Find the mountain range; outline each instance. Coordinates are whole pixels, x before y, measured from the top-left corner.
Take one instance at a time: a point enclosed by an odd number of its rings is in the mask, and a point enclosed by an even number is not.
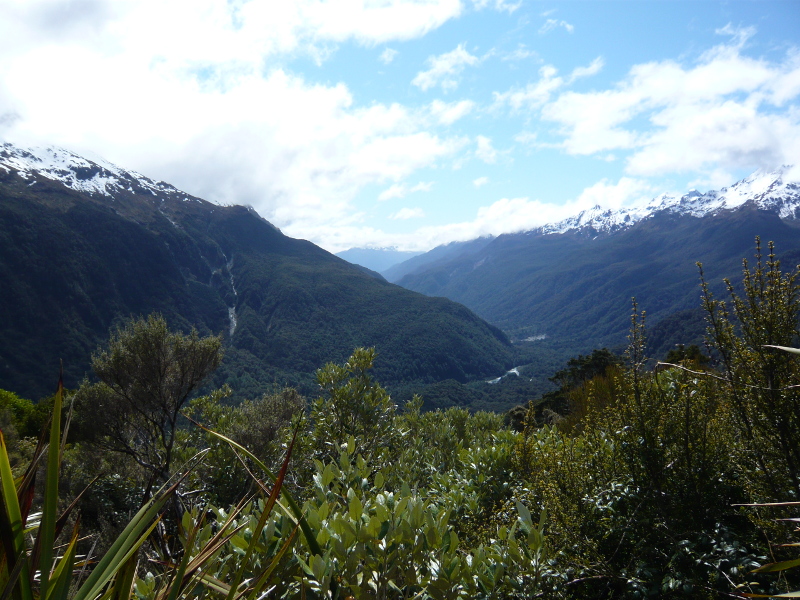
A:
[[[351,263],[359,265],[376,272],[383,272],[395,265],[406,261],[415,256],[422,254],[421,252],[401,251],[394,248],[352,248],[335,254],[337,256]]]
[[[756,236],[762,238],[765,254],[767,241],[774,241],[778,255],[790,269],[800,263],[800,185],[789,176],[790,166],[770,172],[759,171],[727,188],[703,193],[692,191],[680,197],[661,195],[644,206],[612,210],[595,207],[568,219],[529,231],[446,245],[393,267],[387,278],[411,290],[460,302],[519,341],[559,340],[578,353],[603,346],[622,347],[629,327],[632,297],[649,316],[653,355],[663,354],[671,345],[701,341],[705,325],[699,311],[700,294],[697,261],[703,264],[706,279],[717,294],[724,294],[723,278],[740,279],[743,258],[754,256]]]
[[[461,383],[498,376],[519,362],[518,353],[503,333],[461,305],[444,298],[431,298],[386,282],[304,240],[291,239],[247,206],[220,206],[99,159],[89,159],[59,148],[24,149],[7,143],[0,146],[0,277],[4,283],[0,304],[0,387],[34,399],[52,393],[60,358],[64,361],[66,384],[74,388],[89,371],[91,353],[108,338],[109,330],[130,317],[159,311],[173,328],[223,336],[227,353],[214,383],[229,383],[237,397],[255,397],[275,385],[293,385],[308,393],[314,393],[313,372],[329,361],[343,362],[356,346],[376,346],[378,356],[374,375],[388,387],[452,380]]]

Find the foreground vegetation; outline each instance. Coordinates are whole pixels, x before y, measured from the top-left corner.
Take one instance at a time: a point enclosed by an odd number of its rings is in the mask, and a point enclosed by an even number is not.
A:
[[[276,390],[234,408],[224,405],[225,389],[189,401],[190,394],[218,363],[220,340],[171,333],[157,316],[122,327],[94,358],[95,382],[85,382],[62,411],[61,393],[52,399],[53,425],[38,446],[27,437],[44,411],[8,393],[0,394],[7,447],[0,450],[2,497],[0,586],[17,598],[227,598],[725,598],[788,593],[799,588],[794,518],[800,497],[800,357],[784,349],[798,346],[799,274],[785,275],[771,253],[746,272],[739,292],[729,284],[730,300],[719,301],[703,286],[703,302],[709,323],[707,357],[696,348],[680,348],[655,369],[647,360],[644,315],[634,306],[629,349],[623,361],[604,350],[573,360],[555,378],[560,388],[541,403],[507,416],[456,408],[422,413],[420,397],[399,408],[370,375],[375,351],[358,348],[344,365],[329,364],[317,373],[320,396],[308,404],[293,390]],[[81,539],[73,507],[57,500],[72,498],[90,484],[79,503]],[[100,563],[82,561],[85,555],[106,556]],[[37,465],[46,485],[35,487]]]

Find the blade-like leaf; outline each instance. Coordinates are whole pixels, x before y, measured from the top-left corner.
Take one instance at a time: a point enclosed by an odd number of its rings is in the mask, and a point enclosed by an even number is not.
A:
[[[256,594],[260,593],[261,588],[264,586],[287,551],[290,547],[299,529],[299,524],[297,524],[289,535],[279,551],[273,558],[268,567],[259,577],[255,584],[254,584],[237,596],[236,600],[240,600],[245,594],[249,594],[249,598],[254,598]]]
[[[158,597],[159,600],[165,596],[167,591],[169,591],[168,600],[175,600],[185,584],[190,580],[184,581],[184,579],[190,558],[190,551],[194,544],[195,538],[200,525],[192,527],[188,534],[184,554],[173,578],[170,586],[165,586],[163,592]]]
[[[58,562],[53,570],[46,600],[66,600],[70,588],[71,580],[71,576],[73,572],[77,547],[79,528],[79,521],[76,521],[69,544],[62,557]]]
[[[26,563],[23,554],[17,557],[15,566],[10,573],[4,589],[0,596],[0,600],[7,600],[12,593],[14,589],[23,567]]]
[[[150,533],[155,526],[156,516],[178,484],[174,483],[169,489],[155,497],[139,510],[113,544],[74,596],[74,600],[92,600],[97,597],[101,590],[123,566],[133,552],[145,539],[141,537],[145,532]]]
[[[173,477],[174,481],[166,483],[151,500],[146,503],[134,516],[106,553],[74,596],[72,600],[95,600],[102,589],[130,558],[156,526],[158,513],[180,484],[207,452],[206,450],[198,453],[187,462],[188,466],[181,475]],[[102,596],[108,596],[108,592]]]
[[[300,525],[307,543],[313,554],[323,555],[323,553],[310,526],[307,522],[299,506],[288,490],[281,491],[291,511],[293,516]],[[233,440],[204,426],[187,416],[190,421],[213,436],[225,442],[238,451],[242,453],[255,463],[273,482],[277,481],[277,478],[268,467],[247,449]]]
[[[800,349],[789,347],[780,346],[774,345],[765,345],[762,347],[765,347],[777,349],[790,353],[800,355]]]
[[[149,535],[153,528],[150,528],[146,535],[142,536],[141,541],[126,560],[123,566],[116,574],[112,588],[113,590],[111,596],[111,600],[129,600],[131,593],[137,565],[138,561],[138,551],[139,547]]]
[[[755,573],[761,573],[781,571],[793,568],[800,566],[800,559],[795,559],[791,560],[774,563],[770,563],[756,569],[751,572]]]
[[[229,600],[233,600],[234,593],[238,589],[257,543],[280,493],[285,476],[287,471],[293,448],[296,439],[297,431],[295,431],[292,441],[287,450],[286,455],[271,492],[265,504],[256,527],[252,532],[251,539],[240,567],[235,576],[234,581],[231,586],[231,590],[227,598]]]
[[[50,434],[43,505],[41,522],[33,555],[35,560],[39,554],[40,584],[40,597],[46,597],[53,560],[53,552],[58,506],[58,487],[60,468],[60,433],[63,387],[63,379],[60,373],[51,419]]]
[[[7,536],[11,539],[4,540],[3,546],[13,548],[13,552],[7,555],[10,571],[16,567],[16,561],[20,559],[23,563],[18,581],[21,600],[33,600],[30,578],[31,576],[30,569],[25,556],[24,524],[22,520],[18,498],[10,465],[4,437],[0,430],[0,491],[2,495],[4,514],[3,538]]]

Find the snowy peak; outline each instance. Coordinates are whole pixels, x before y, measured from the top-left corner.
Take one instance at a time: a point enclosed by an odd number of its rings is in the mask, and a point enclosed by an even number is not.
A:
[[[582,211],[574,216],[556,223],[547,224],[529,233],[549,234],[583,230],[599,233],[608,233],[627,228],[640,221],[661,212],[692,216],[698,218],[721,211],[736,209],[748,202],[754,203],[759,209],[775,211],[782,219],[800,219],[800,183],[793,181],[785,181],[785,176],[793,167],[786,165],[772,172],[758,171],[730,187],[703,193],[693,189],[679,198],[666,194],[658,196],[645,205],[619,209],[604,209],[598,206]]]
[[[128,171],[102,159],[89,160],[65,149],[52,146],[44,148],[36,147],[23,149],[8,143],[3,143],[0,147],[0,168],[8,172],[15,172],[22,178],[30,181],[29,185],[33,185],[37,176],[60,182],[67,187],[77,191],[111,197],[117,193],[125,191],[137,194],[143,194],[160,198],[169,197],[180,198],[187,201],[197,199],[163,182],[152,180],[134,171]]]

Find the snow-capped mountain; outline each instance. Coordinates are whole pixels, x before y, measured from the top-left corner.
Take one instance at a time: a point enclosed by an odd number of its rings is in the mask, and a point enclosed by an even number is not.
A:
[[[36,175],[59,182],[73,190],[93,194],[98,194],[112,198],[116,194],[124,191],[161,197],[179,198],[188,201],[196,198],[166,183],[153,180],[134,171],[126,170],[100,158],[88,159],[68,150],[54,146],[46,147],[21,148],[9,143],[3,143],[0,147],[0,169],[17,172],[20,177],[30,180],[30,185],[34,185]]]
[[[760,209],[774,211],[783,219],[800,219],[800,182],[785,179],[785,175],[790,172],[792,166],[784,166],[772,172],[758,171],[728,188],[700,193],[695,189],[680,197],[662,194],[643,206],[612,210],[596,206],[557,223],[548,224],[527,233],[534,234],[553,234],[579,230],[589,230],[606,233],[625,229],[660,212],[701,217],[725,210],[733,210],[751,201]]]

